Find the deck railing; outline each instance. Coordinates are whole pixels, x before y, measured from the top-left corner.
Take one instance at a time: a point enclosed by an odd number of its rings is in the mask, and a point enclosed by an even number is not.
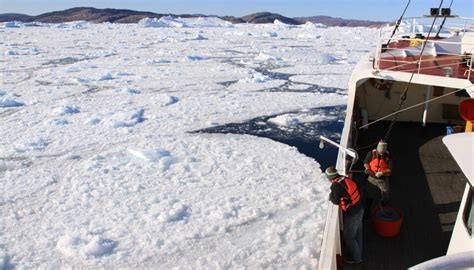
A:
[[[418,18],[408,18],[401,22],[400,26],[393,37],[391,35],[395,26],[391,24],[381,28],[378,42],[374,57],[373,64],[374,69],[395,70],[406,72],[429,73],[430,69],[443,69],[443,74],[440,75],[457,77],[469,80],[473,79],[474,31],[474,18],[449,17],[443,25],[443,17],[438,17],[435,23],[430,35],[426,41],[427,34],[434,18],[430,17],[420,17]],[[442,57],[443,63],[433,65],[433,57]],[[462,70],[461,74],[449,74],[454,70]],[[425,51],[421,54],[422,47],[425,47]]]

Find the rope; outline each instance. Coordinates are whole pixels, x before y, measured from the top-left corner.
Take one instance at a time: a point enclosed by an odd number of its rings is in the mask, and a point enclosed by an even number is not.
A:
[[[409,0],[405,8],[400,17],[397,21],[393,31],[389,39],[386,44],[387,48],[388,46],[389,45],[391,40],[395,34],[398,29],[400,25],[404,15],[407,10],[407,9],[410,4],[411,0]]]
[[[371,148],[379,143],[379,140],[377,140],[377,141],[369,145],[364,146],[355,148],[355,150],[360,150],[364,149]]]
[[[385,119],[403,112],[414,108],[434,101],[445,97],[459,92],[467,90],[469,88],[473,87],[474,85],[470,84],[472,85],[470,85],[466,87],[443,95],[423,102],[421,102],[411,106],[404,109],[399,110],[380,118],[371,122],[371,123],[359,127],[359,129],[362,129],[369,126],[381,121]]]
[[[435,37],[439,37],[439,34],[442,29],[447,18],[447,15],[445,15],[443,20],[437,32]],[[451,2],[449,6],[449,10],[450,9],[452,5],[454,0],[451,0]]]
[[[408,91],[410,87],[412,80],[414,76],[415,72],[414,71],[411,75],[407,85],[404,92],[403,93],[400,97],[400,100],[397,109],[394,111],[399,111],[403,105],[404,101],[406,100]],[[419,55],[419,60],[421,63],[423,53],[425,49],[428,42],[428,39],[432,31],[437,18],[438,18],[438,13],[434,18],[431,26],[427,36],[426,37]],[[386,134],[383,140],[383,141],[388,142],[388,140],[390,136],[395,122],[397,118],[398,114],[395,114],[395,116],[392,120],[390,124]],[[438,9],[441,9],[444,0],[440,0],[440,4]]]

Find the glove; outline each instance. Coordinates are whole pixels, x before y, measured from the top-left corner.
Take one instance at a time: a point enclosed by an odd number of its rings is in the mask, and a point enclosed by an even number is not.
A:
[[[383,176],[383,172],[376,172],[375,175],[378,179],[379,178]]]
[[[366,175],[369,175],[371,171],[369,170],[371,169],[365,169],[365,171],[364,171]]]

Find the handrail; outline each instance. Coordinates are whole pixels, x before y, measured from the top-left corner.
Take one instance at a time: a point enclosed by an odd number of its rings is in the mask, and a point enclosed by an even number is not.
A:
[[[318,269],[337,269],[337,255],[341,255],[340,236],[340,213],[339,206],[335,205],[330,202],[327,202],[328,207],[327,211],[326,220],[319,257]]]
[[[417,25],[425,27],[427,26],[416,21],[409,23],[406,22],[411,19],[432,19],[432,17],[413,17],[404,19],[405,24],[400,27],[401,29],[392,37],[389,35],[394,26],[390,25],[386,27],[381,28],[379,32],[379,37],[374,55],[373,68],[377,70],[381,69],[381,63],[397,63],[392,67],[383,68],[383,70],[396,70],[406,72],[411,72],[415,71],[419,74],[426,70],[458,65],[464,65],[465,69],[464,74],[457,77],[470,80],[472,73],[474,46],[474,34],[468,34],[468,32],[474,32],[474,18],[455,17],[453,18],[448,17],[448,20],[463,20],[464,24],[449,33],[443,33],[443,38],[439,39],[428,39],[412,38],[413,34],[424,32],[422,28],[417,32]],[[433,56],[438,56],[442,55],[442,60],[457,60],[457,62],[427,67],[422,67],[422,63],[434,61],[432,58],[427,59],[422,59],[424,55],[420,55],[420,50],[418,47],[424,44],[428,44],[439,51]],[[411,56],[419,58],[414,61],[393,60],[389,58],[390,53],[394,53],[393,57],[403,57],[407,54],[396,56],[397,52],[404,52]],[[406,42],[406,47],[388,47],[392,44],[396,44],[400,42]],[[412,64],[417,65],[417,69],[403,70],[399,70],[402,68]],[[447,37],[460,36],[459,42],[451,40],[446,40]],[[404,32],[403,29],[410,28],[415,25],[414,29]],[[445,25],[444,29],[454,29],[449,25]],[[387,40],[391,40],[390,44],[385,45]],[[419,44],[412,44],[416,41]]]
[[[452,17],[447,17],[447,20],[453,21],[455,20],[464,22],[473,21],[474,23],[474,17],[462,17],[450,16]],[[417,16],[415,17],[407,17],[403,19],[403,21],[418,20],[429,20],[434,18],[430,16],[424,17]],[[393,27],[396,23],[396,21],[393,21],[388,23],[390,27]],[[444,18],[441,16],[439,16],[439,18]],[[393,22],[393,26],[392,24]],[[460,23],[459,25],[461,25]]]
[[[424,31],[417,31],[417,26],[427,26],[428,21],[434,17],[410,17],[405,19],[404,19],[394,37],[398,36],[423,32]],[[447,22],[442,29],[446,29],[441,33],[446,34],[449,29],[459,29],[459,32],[469,32],[474,31],[474,18],[460,17],[448,17]],[[396,25],[396,22],[393,22],[381,27],[381,36],[385,35],[386,40],[390,40],[391,34],[393,30]],[[441,22],[435,24],[435,28],[438,28],[441,24]],[[426,23],[423,23],[423,20],[426,20]],[[403,31],[404,29],[409,31]]]

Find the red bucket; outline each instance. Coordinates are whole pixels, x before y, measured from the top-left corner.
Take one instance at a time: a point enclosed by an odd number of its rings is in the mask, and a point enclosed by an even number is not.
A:
[[[392,237],[396,236],[400,233],[400,229],[403,219],[403,214],[400,209],[387,206],[383,207],[379,207],[373,212],[372,219],[373,225],[376,233],[383,237]]]

